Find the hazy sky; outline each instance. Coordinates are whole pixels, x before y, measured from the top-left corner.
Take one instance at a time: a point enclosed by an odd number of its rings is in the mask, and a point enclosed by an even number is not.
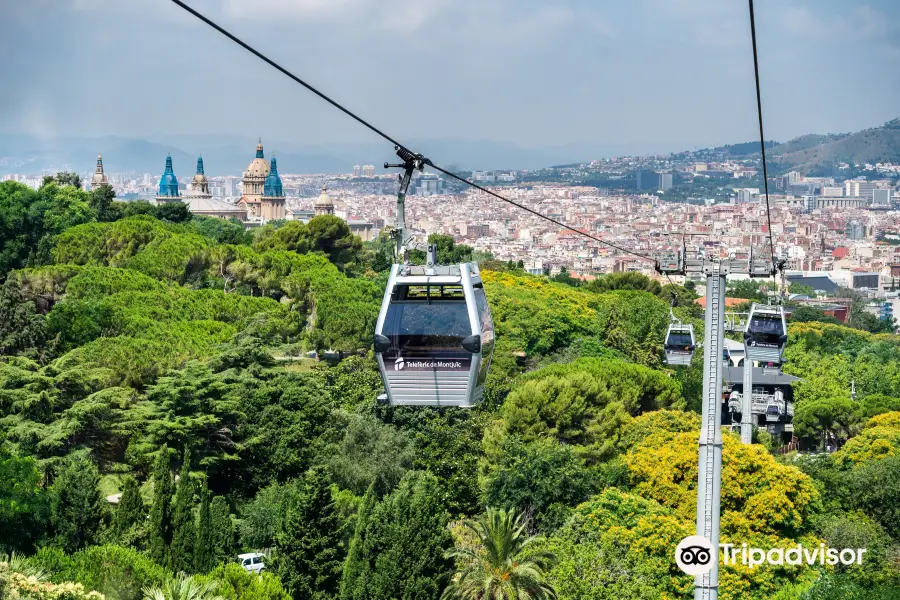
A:
[[[747,2],[741,0],[187,0],[193,6],[399,138],[448,138],[483,139],[535,147],[616,141],[645,146],[647,151],[752,140],[758,137]],[[371,134],[167,0],[0,0],[5,21],[0,42],[0,134],[161,136],[170,133],[260,135],[316,144],[335,141],[374,141]],[[900,116],[900,3],[895,0],[756,0],[766,137],[782,140],[804,133],[858,130]]]

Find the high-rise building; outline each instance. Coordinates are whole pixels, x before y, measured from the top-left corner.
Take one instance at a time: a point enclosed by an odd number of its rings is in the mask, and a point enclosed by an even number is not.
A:
[[[673,175],[670,173],[659,173],[659,182],[658,189],[663,191],[667,191],[673,187]]]
[[[352,173],[353,177],[360,177],[362,169],[360,165],[355,165],[353,168]]]
[[[892,190],[885,188],[877,188],[872,191],[873,195],[872,202],[872,207],[885,208],[890,208],[892,205]]]
[[[366,165],[362,167],[362,176],[369,178],[375,177],[375,165]]]
[[[420,196],[429,196],[439,194],[441,193],[443,186],[443,181],[438,176],[431,174],[427,174],[421,176],[416,183],[416,194]]]
[[[467,225],[466,229],[466,233],[467,237],[479,238],[486,237],[490,237],[491,234],[489,225],[485,224],[478,224],[476,225]]]
[[[653,190],[657,190],[658,178],[658,174],[654,171],[645,169],[641,169],[636,172],[636,187],[638,191]]]
[[[226,197],[238,197],[237,181],[238,181],[236,177],[229,177],[224,177],[224,190],[223,195]]]

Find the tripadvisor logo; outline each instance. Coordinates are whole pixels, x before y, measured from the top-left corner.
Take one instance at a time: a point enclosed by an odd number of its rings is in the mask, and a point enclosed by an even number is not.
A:
[[[723,565],[735,565],[739,563],[752,569],[763,564],[776,565],[828,565],[833,566],[840,563],[844,565],[861,564],[867,548],[849,548],[839,549],[826,547],[824,543],[811,549],[800,544],[787,548],[772,548],[767,550],[748,546],[746,543],[739,545],[729,543],[718,545],[723,554]],[[714,556],[718,554],[712,551],[712,545],[707,538],[700,536],[687,536],[676,546],[675,559],[679,568],[687,574],[696,576],[704,574],[712,568]]]

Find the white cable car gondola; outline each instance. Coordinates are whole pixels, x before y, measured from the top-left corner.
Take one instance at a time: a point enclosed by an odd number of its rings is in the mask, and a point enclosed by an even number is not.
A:
[[[445,266],[433,265],[436,248],[432,247],[428,251],[429,264],[425,266],[393,265],[376,327],[374,347],[386,394],[380,399],[393,405],[414,405],[472,407],[482,400],[494,344],[494,328],[477,264],[473,263]]]
[[[664,345],[666,359],[666,363],[669,365],[690,366],[696,347],[693,327],[691,324],[685,325],[679,322],[674,322],[669,325]]]
[[[744,333],[745,359],[758,362],[779,364],[783,363],[783,354],[787,339],[787,330],[783,307],[766,305],[753,304],[747,322]]]
[[[674,316],[674,308],[678,297],[673,293],[670,308],[670,324],[667,331],[664,343],[664,349],[667,365],[687,366],[691,364],[696,347],[696,343],[692,324],[684,324]]]

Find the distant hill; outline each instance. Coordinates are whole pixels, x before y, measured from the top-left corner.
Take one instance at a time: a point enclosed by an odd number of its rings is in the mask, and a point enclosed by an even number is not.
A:
[[[774,148],[772,153],[773,161],[780,169],[793,169],[805,174],[823,174],[834,169],[842,162],[850,164],[858,164],[884,162],[900,163],[900,119],[895,119],[886,123],[882,126],[848,134],[812,135],[802,136]]]

